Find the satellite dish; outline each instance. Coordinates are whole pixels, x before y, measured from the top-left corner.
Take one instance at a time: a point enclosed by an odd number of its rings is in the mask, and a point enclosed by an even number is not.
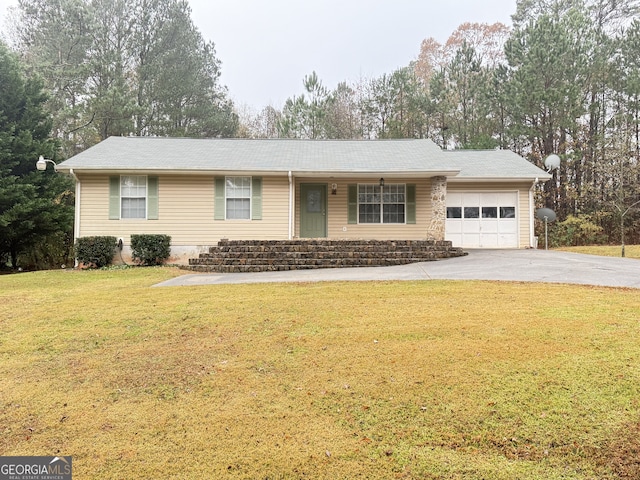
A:
[[[556,215],[554,211],[548,208],[541,208],[536,210],[536,218],[537,218],[542,221],[552,222],[556,220]]]
[[[550,171],[556,169],[560,167],[561,160],[559,156],[555,154],[551,154],[545,159],[544,164],[548,171]]]
[[[541,208],[536,210],[536,218],[544,222],[545,228],[545,250],[548,250],[548,223],[556,220],[556,215],[554,211],[548,208]]]

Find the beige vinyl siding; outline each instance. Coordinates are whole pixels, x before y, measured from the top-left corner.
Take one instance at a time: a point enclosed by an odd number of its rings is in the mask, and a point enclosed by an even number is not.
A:
[[[262,220],[214,220],[215,191],[215,175],[159,175],[159,220],[109,220],[109,174],[97,175],[80,175],[81,188],[79,236],[108,235],[123,238],[128,245],[131,234],[156,233],[171,235],[173,246],[213,245],[222,238],[237,239],[261,239],[280,240],[289,238],[289,183],[286,175],[262,177]],[[300,177],[295,179],[295,205],[294,238],[300,235],[300,187],[302,183],[327,184],[327,199],[328,237],[335,239],[425,239],[432,214],[431,195],[431,180],[427,178],[404,177],[400,178],[384,178],[387,184],[416,184],[416,224],[348,224],[348,186],[361,183],[372,184],[378,183],[378,179],[358,177],[336,178],[310,178]],[[518,191],[519,230],[518,235],[520,247],[530,247],[530,226],[529,193],[531,184],[527,182],[511,184],[497,182],[488,184],[448,181],[448,192],[459,192]],[[331,186],[334,182],[337,186],[337,195],[331,195]]]
[[[262,196],[269,201],[263,201],[262,220],[214,220],[214,176],[180,175],[159,175],[159,220],[109,220],[109,175],[83,175],[78,178],[81,182],[80,225],[80,236],[107,235],[124,238],[128,244],[130,234],[153,233],[166,234],[172,236],[172,245],[214,245],[220,238],[239,239],[288,239],[288,209],[289,189],[287,177],[263,177]]]
[[[335,239],[369,239],[392,240],[411,240],[424,239],[428,236],[426,232],[431,216],[431,184],[429,178],[385,178],[385,184],[416,184],[416,224],[348,224],[348,185],[357,184],[377,184],[379,179],[355,177],[351,178],[308,178],[300,177],[295,179],[295,203],[296,207],[294,236],[299,238],[300,226],[300,184],[327,184],[328,190],[327,214],[328,218],[328,238]],[[334,182],[337,186],[336,196],[331,194],[331,187]]]
[[[531,183],[518,183],[510,184],[496,182],[494,183],[482,183],[460,182],[460,183],[449,181],[447,188],[447,193],[454,192],[517,192],[518,202],[517,208],[518,222],[518,230],[519,248],[526,248],[530,247],[530,233],[531,235],[530,219],[529,192],[531,187]]]

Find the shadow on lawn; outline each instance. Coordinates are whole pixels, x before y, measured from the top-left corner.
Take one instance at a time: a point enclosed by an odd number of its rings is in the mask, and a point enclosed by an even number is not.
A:
[[[598,464],[609,468],[621,479],[640,479],[640,421],[636,421],[624,425],[616,434],[612,436],[613,439],[606,447],[596,454]]]

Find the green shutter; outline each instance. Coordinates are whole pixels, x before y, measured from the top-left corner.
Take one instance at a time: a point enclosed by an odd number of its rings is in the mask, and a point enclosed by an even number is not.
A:
[[[406,184],[406,224],[416,224],[416,184]]]
[[[110,176],[109,179],[109,220],[120,220],[120,176]]]
[[[252,187],[251,210],[251,216],[252,220],[262,220],[262,177],[252,177]]]
[[[157,176],[148,176],[147,181],[147,220],[159,220],[159,181]]]
[[[215,177],[215,193],[214,216],[214,220],[225,220],[225,177]]]
[[[349,184],[348,187],[348,224],[357,224],[358,212],[358,193],[356,184]]]

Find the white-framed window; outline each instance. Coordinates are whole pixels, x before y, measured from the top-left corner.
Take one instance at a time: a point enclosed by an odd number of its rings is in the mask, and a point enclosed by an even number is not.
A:
[[[446,215],[447,219],[480,219],[515,219],[516,211],[515,206],[481,206],[464,207],[458,206],[449,206],[446,210]]]
[[[147,176],[135,175],[120,176],[120,218],[125,219],[146,219],[147,213]]]
[[[230,176],[225,178],[225,201],[226,219],[238,219],[247,220],[251,219],[251,198],[252,194],[251,190],[252,184],[251,176]]]
[[[377,223],[392,224],[404,224],[406,220],[405,216],[406,208],[406,186],[403,184],[389,184],[381,187],[379,184],[358,184],[358,222],[365,224]]]

